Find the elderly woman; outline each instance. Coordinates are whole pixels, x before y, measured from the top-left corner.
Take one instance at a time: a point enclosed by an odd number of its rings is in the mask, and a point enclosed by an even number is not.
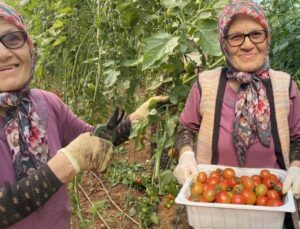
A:
[[[1,155],[0,166],[0,228],[5,228],[13,224],[10,228],[26,229],[39,228],[47,229],[60,228],[70,228],[71,209],[65,184],[69,181],[81,170],[99,169],[101,171],[105,170],[112,156],[112,144],[117,145],[126,140],[130,133],[132,122],[146,118],[149,111],[148,107],[152,99],[159,103],[168,101],[168,97],[160,96],[152,98],[147,101],[127,118],[116,116],[99,134],[112,142],[90,135],[94,128],[76,117],[58,97],[51,93],[36,89],[30,89],[29,84],[34,68],[35,61],[33,48],[31,39],[26,30],[22,19],[12,8],[0,2],[0,140]]]
[[[219,16],[218,25],[219,38],[221,49],[226,59],[226,67],[203,72],[199,76],[197,81],[193,86],[180,117],[180,126],[178,134],[178,148],[180,152],[180,160],[173,173],[182,184],[188,176],[196,173],[196,165],[201,163],[256,168],[279,168],[287,170],[287,175],[284,181],[284,192],[291,188],[295,198],[300,198],[300,153],[299,149],[300,141],[300,100],[297,85],[287,73],[276,71],[270,68],[268,55],[270,40],[269,28],[263,10],[258,4],[248,0],[239,0],[228,4]],[[198,136],[196,148],[194,146],[194,139]]]

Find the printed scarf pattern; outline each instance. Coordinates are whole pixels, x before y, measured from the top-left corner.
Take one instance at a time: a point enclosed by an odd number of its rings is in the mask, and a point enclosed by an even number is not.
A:
[[[229,68],[227,74],[227,78],[236,80],[241,83],[235,110],[235,118],[233,126],[233,141],[237,149],[238,156],[238,160],[241,166],[245,165],[246,157],[246,153],[249,147],[253,142],[257,136],[262,144],[268,147],[270,146],[271,129],[270,124],[270,109],[268,100],[264,89],[263,80],[268,80],[269,76],[268,69],[264,69],[254,74],[242,72],[237,72]]]
[[[0,107],[4,108],[6,109],[5,120],[6,124],[5,125],[4,130],[9,147],[12,153],[14,166],[16,174],[17,180],[28,175],[41,165],[47,162],[49,153],[47,137],[46,136],[46,132],[41,123],[39,116],[31,104],[28,95],[29,90],[24,90],[16,92],[4,92],[0,93]]]

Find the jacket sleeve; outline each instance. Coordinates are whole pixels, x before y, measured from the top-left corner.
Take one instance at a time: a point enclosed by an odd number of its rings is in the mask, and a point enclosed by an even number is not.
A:
[[[295,81],[291,81],[290,98],[290,110],[288,119],[289,123],[290,135],[290,156],[289,154],[290,163],[295,160],[300,160],[300,98],[299,91],[297,85]]]
[[[47,164],[45,164],[30,175],[18,181],[10,183],[6,182],[4,186],[0,188],[0,228],[5,228],[16,223],[30,214],[45,204],[50,198],[62,185],[62,184],[53,173],[50,169]]]
[[[177,134],[177,143],[176,147],[179,152],[185,146],[189,146],[193,148],[194,150],[194,146],[195,140],[200,128],[202,118],[200,114],[201,89],[200,85],[198,80],[197,80],[192,87],[192,88],[186,101],[185,106],[181,114],[180,115],[180,122]]]

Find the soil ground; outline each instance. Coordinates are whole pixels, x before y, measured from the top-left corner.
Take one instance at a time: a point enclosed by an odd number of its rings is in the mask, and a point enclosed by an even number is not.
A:
[[[138,191],[133,190],[122,184],[112,187],[108,181],[105,174],[97,174],[103,185],[99,181],[92,173],[87,173],[83,175],[79,185],[83,188],[78,190],[81,208],[85,219],[89,221],[88,229],[102,229],[106,228],[117,229],[135,229],[139,228],[137,224],[133,222],[134,220],[140,224],[138,217],[134,215],[132,220],[127,217],[120,211],[117,208],[109,199],[109,196],[121,210],[128,214],[128,209],[126,206],[126,198],[129,194],[135,198],[143,195],[143,193]],[[150,228],[155,229],[186,229],[188,228],[186,211],[184,207],[179,205],[175,204],[168,210],[164,205],[164,201],[162,198],[158,208],[158,216],[160,223]],[[132,145],[130,142],[124,145],[127,148],[126,153],[122,154],[122,158],[128,160],[128,162],[133,162],[142,163],[150,159],[151,155],[150,150],[150,144],[143,150],[136,153],[134,159],[131,152]],[[101,216],[93,214],[91,211],[91,202],[95,203],[102,200],[106,200],[107,208],[101,212]],[[76,229],[79,228],[85,228],[79,224],[79,217],[73,215],[72,220],[72,228]],[[100,217],[104,219],[105,223],[100,219]],[[107,196],[105,190],[109,191]]]

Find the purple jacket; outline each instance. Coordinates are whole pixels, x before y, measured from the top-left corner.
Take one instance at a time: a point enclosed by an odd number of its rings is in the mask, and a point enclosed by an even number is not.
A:
[[[30,97],[43,123],[46,127],[48,141],[51,158],[61,148],[67,145],[81,133],[92,131],[92,127],[81,120],[72,113],[68,108],[55,94],[37,89],[32,89]],[[12,229],[47,229],[60,228],[58,229],[70,228],[71,209],[66,186],[62,186],[58,192],[54,194],[44,206],[16,224],[10,227]],[[0,147],[1,151],[0,170],[0,186],[3,186],[5,181],[16,181],[13,165],[12,158],[4,133],[4,127],[5,123],[3,117],[0,117]]]

